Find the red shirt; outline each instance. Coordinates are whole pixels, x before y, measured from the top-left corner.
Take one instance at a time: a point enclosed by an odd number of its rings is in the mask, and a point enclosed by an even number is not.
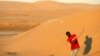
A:
[[[71,45],[71,50],[73,50],[79,48],[80,48],[78,41],[76,37],[77,37],[76,34],[72,34],[67,40]]]

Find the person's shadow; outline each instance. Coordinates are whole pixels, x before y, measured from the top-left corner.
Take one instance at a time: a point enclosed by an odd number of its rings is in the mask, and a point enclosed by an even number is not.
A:
[[[84,43],[85,45],[84,53],[83,54],[84,56],[88,54],[90,51],[92,47],[92,38],[87,35]]]

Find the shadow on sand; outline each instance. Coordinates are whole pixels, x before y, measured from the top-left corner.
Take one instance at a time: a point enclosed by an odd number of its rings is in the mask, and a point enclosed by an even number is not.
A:
[[[83,55],[86,56],[87,56],[90,51],[92,47],[92,38],[87,35],[84,43],[85,45],[85,47]]]

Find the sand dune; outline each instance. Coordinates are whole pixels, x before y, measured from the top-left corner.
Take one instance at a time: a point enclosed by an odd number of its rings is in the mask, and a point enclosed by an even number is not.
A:
[[[66,16],[73,14],[78,13],[85,10],[91,10],[100,9],[99,6],[100,5],[96,5],[82,4],[69,4],[56,2],[48,1],[42,1],[34,3],[23,3],[19,2],[21,3],[15,2],[7,2],[1,1],[0,4],[0,9],[1,7],[0,12],[0,25],[4,25],[2,26],[0,26],[0,29],[8,29],[6,28],[11,29],[16,29],[14,28],[22,30],[22,28],[24,28],[29,29],[33,28],[38,25],[41,24],[41,23],[51,19],[53,19]],[[6,23],[4,22],[10,22],[10,23]],[[22,27],[22,25],[26,25],[24,26]],[[20,25],[15,24],[17,23]],[[11,25],[15,25],[13,26],[12,27]],[[12,21],[14,22],[12,23],[11,23]],[[29,23],[32,22],[32,24]],[[11,26],[8,26],[9,24],[11,24],[9,25]]]
[[[42,1],[34,3],[23,3],[19,2],[21,3],[15,2],[7,2],[1,1],[0,4],[0,9],[1,7],[0,12],[0,29],[4,29],[3,30],[7,29],[10,30],[8,29],[16,30],[14,29],[19,30],[23,30],[23,29],[27,30],[35,27],[36,26],[37,26],[46,21],[57,18],[61,18],[67,16],[77,13],[78,13],[85,10],[85,11],[88,10],[95,10],[93,11],[97,10],[97,13],[100,8],[99,5],[95,5],[83,4],[69,4],[56,2],[48,1]]]
[[[26,23],[25,22],[17,22],[16,20],[15,22],[2,22],[2,23],[0,23],[1,26],[0,26],[0,30],[16,30],[17,31],[18,30],[18,31],[25,31],[38,26],[39,24],[37,22],[30,22],[30,23],[29,22],[26,22]],[[16,24],[16,23],[18,23]],[[15,22],[16,22],[16,23]]]
[[[66,31],[71,31],[71,33],[76,33],[79,37],[79,35],[81,36],[79,38],[80,45],[81,47],[79,51],[78,56],[83,56],[83,54],[85,47],[86,47],[84,43],[86,36],[91,37],[92,39],[91,45],[92,47],[89,53],[87,54],[90,56],[99,56],[100,54],[100,47],[99,49],[100,45],[98,43],[100,39],[99,37],[100,35],[100,12],[99,8],[97,9],[92,9],[84,10],[80,12],[73,14],[72,14],[68,16],[61,17],[54,19],[48,21],[33,29],[26,32],[20,34],[14,37],[9,39],[9,41],[7,41],[6,46],[3,47],[2,50],[3,48],[2,56],[14,55],[17,56],[70,56],[70,45],[66,40],[67,38],[65,34]],[[81,35],[80,34],[83,31],[84,29],[84,31]]]
[[[31,25],[34,25],[33,21],[35,20],[38,22],[42,22],[39,26],[28,31],[21,33],[18,35],[11,38],[7,39],[0,40],[0,56],[69,56],[70,54],[70,45],[66,40],[67,38],[65,34],[66,31],[71,31],[72,33],[76,33],[78,37],[80,35],[79,39],[80,45],[81,47],[79,51],[78,56],[82,56],[86,46],[84,43],[87,40],[85,39],[87,36],[92,38],[92,41],[90,46],[92,47],[88,55],[93,56],[100,56],[100,45],[98,44],[100,37],[99,39],[100,33],[100,5],[96,5],[80,4],[65,4],[54,2],[49,2],[45,1],[47,2],[39,2],[32,4],[21,3],[13,2],[1,2],[0,4],[0,8],[3,8],[1,9],[0,10],[0,17],[7,17],[0,20],[1,22],[0,27],[5,27],[2,29],[10,27],[10,29],[17,28],[17,27],[21,27],[21,29],[27,28],[30,27],[34,27]],[[82,34],[79,33],[83,32],[82,33]],[[18,23],[17,25],[15,24]],[[5,20],[6,18],[6,22]],[[24,22],[23,20],[24,18]],[[26,23],[27,22],[29,23]],[[23,26],[25,27],[22,27]]]
[[[64,16],[71,15],[71,14],[79,12],[85,10],[92,9],[92,10],[97,8],[100,6],[98,5],[81,4],[68,4],[64,3],[66,4],[63,3],[46,1],[40,1],[42,2],[30,3],[25,3],[11,2],[0,2],[0,9],[1,7],[0,12],[0,16],[2,17],[8,17],[11,21],[11,16],[13,20],[14,19],[17,19],[18,21],[18,18],[27,19],[31,20],[34,19],[40,22],[43,21],[45,21],[49,19],[63,17]],[[3,18],[5,19],[7,18]],[[24,17],[26,18],[23,18]]]

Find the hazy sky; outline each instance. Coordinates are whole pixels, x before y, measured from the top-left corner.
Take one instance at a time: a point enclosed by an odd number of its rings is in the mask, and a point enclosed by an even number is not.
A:
[[[100,4],[100,0],[51,0],[52,1],[64,2],[64,3],[91,3],[91,4]],[[20,1],[20,2],[36,2],[36,1],[48,1],[48,0],[0,0],[0,1]],[[50,0],[49,0],[50,1]]]

